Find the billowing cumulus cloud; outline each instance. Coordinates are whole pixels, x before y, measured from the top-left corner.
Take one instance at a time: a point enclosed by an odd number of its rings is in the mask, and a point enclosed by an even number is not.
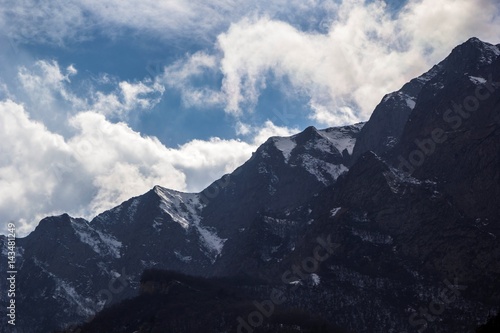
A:
[[[188,58],[166,66],[163,84],[180,92],[184,107],[222,107],[229,113],[239,116],[244,112],[253,110],[270,77],[283,81],[282,88],[290,96],[300,96],[309,100],[306,110],[310,119],[319,124],[330,125],[344,124],[366,119],[385,93],[397,89],[409,79],[420,74],[445,56],[453,46],[473,36],[494,42],[500,25],[499,7],[496,0],[445,0],[437,2],[430,0],[408,0],[398,13],[389,11],[384,1],[351,0],[347,1],[254,1],[226,0],[215,3],[204,0],[187,2],[174,0],[165,2],[149,1],[140,2],[130,1],[41,2],[36,4],[29,1],[12,2],[0,11],[0,23],[10,35],[32,36],[27,40],[58,41],[86,39],[93,35],[90,27],[99,27],[99,33],[112,36],[126,30],[140,34],[149,33],[161,38],[196,38],[208,46],[212,43],[212,50],[194,53]],[[193,80],[207,72],[218,72],[223,76],[222,87],[192,85]],[[115,95],[99,95],[95,96],[104,112],[120,103]],[[133,99],[140,104],[126,103],[122,109],[147,106],[145,100]]]
[[[255,139],[249,143],[238,140],[223,140],[215,137],[207,141],[194,140],[175,148],[166,147],[155,138],[142,136],[123,123],[111,123],[101,114],[91,111],[81,112],[70,118],[69,123],[75,130],[76,134],[66,139],[62,136],[49,130],[42,124],[31,119],[23,106],[10,100],[0,101],[0,154],[3,158],[0,163],[0,216],[5,220],[21,221],[19,233],[26,233],[45,215],[66,212],[79,216],[91,217],[124,201],[133,196],[142,194],[157,184],[179,190],[198,191],[223,174],[230,172],[249,158],[258,145],[269,136],[293,133],[268,122],[264,127],[255,130]]]
[[[156,138],[145,136],[133,130],[124,122],[111,122],[106,117],[137,109],[148,109],[157,99],[150,93],[164,91],[158,82],[116,82],[116,87],[110,94],[92,90],[87,98],[75,94],[69,85],[71,76],[78,72],[74,65],[62,70],[57,62],[37,61],[31,71],[24,67],[19,68],[19,86],[15,89],[31,97],[26,105],[7,99],[0,100],[0,157],[0,215],[4,221],[20,221],[19,232],[23,234],[30,231],[43,216],[65,212],[89,218],[134,196],[142,194],[158,184],[179,190],[190,191],[199,191],[225,173],[231,172],[251,156],[252,152],[270,135],[293,134],[290,130],[267,122],[260,127],[253,127],[247,142],[235,139],[225,140],[215,137],[208,140],[192,140],[177,147],[167,147]],[[47,128],[43,122],[48,116],[61,111],[50,110],[61,106],[62,101],[69,111],[60,119],[56,130]],[[41,120],[33,119],[32,113],[38,115]]]
[[[135,82],[120,81],[115,82],[106,76],[99,78],[100,83],[111,85],[111,92],[104,92],[93,86],[79,95],[71,90],[71,78],[79,73],[74,64],[62,69],[56,61],[39,60],[29,67],[24,66],[20,67],[17,76],[18,81],[17,94],[30,109],[30,114],[36,119],[57,127],[70,116],[82,111],[91,110],[112,118],[126,120],[129,113],[151,109],[160,101],[166,87],[148,78],[143,81]]]
[[[203,75],[209,74],[213,76],[218,72],[218,60],[215,56],[202,52],[198,52],[184,59],[179,60],[164,68],[164,71],[158,79],[158,81],[173,89],[175,89],[180,93],[184,106],[189,107],[200,107],[204,108],[211,107],[223,107],[225,100],[224,95],[219,90],[209,87],[198,87],[193,84],[193,79],[196,79]]]
[[[0,153],[2,157],[0,167],[0,215],[4,221],[21,221],[23,226],[19,232],[26,232],[32,228],[30,224],[37,214],[44,212],[50,212],[51,208],[55,206],[61,209],[74,208],[67,202],[78,201],[78,188],[79,184],[86,185],[79,181],[83,170],[76,170],[74,179],[67,183],[67,191],[60,191],[59,186],[63,180],[58,175],[54,167],[58,161],[67,161],[71,155],[71,150],[62,136],[49,132],[43,124],[30,120],[22,105],[16,103],[10,100],[5,100],[0,102]]]
[[[323,34],[300,31],[288,23],[268,18],[246,19],[232,25],[228,31],[219,36],[218,44],[222,53],[221,68],[224,78],[222,89],[226,97],[226,112],[240,114],[247,108],[251,109],[256,103],[269,75],[287,79],[297,93],[308,96],[311,118],[325,125],[335,125],[352,123],[361,119],[367,119],[384,94],[397,89],[408,80],[420,74],[445,57],[452,47],[472,36],[478,36],[487,40],[494,40],[500,28],[499,8],[494,1],[484,0],[476,2],[465,0],[447,0],[438,2],[427,0],[409,2],[397,16],[389,13],[384,2],[376,1],[368,4],[359,0],[342,2],[337,8],[337,17],[328,23],[328,33]]]

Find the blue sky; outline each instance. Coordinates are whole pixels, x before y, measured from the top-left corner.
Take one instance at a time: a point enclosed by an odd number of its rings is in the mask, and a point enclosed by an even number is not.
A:
[[[156,184],[184,191],[198,191],[244,162],[268,136],[293,134],[310,125],[322,128],[366,121],[384,94],[399,89],[405,82],[424,72],[447,55],[453,47],[472,36],[499,43],[499,9],[494,0],[454,0],[362,1],[297,0],[143,1],[116,0],[106,1],[22,1],[0,0],[0,157],[0,220],[18,222],[21,233],[29,233],[43,216],[65,212],[88,218],[131,197],[145,192]]]

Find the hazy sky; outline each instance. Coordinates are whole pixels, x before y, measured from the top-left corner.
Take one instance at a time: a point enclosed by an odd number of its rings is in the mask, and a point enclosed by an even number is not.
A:
[[[76,1],[68,0],[0,0],[0,219],[2,229],[8,221],[18,222],[18,231],[24,234],[32,230],[43,216],[64,213],[89,218],[131,197],[144,193],[157,184],[182,191],[198,191],[248,159],[259,144],[272,135],[291,135],[309,126],[326,127],[365,121],[385,94],[398,89],[410,79],[421,74],[448,55],[453,47],[474,36],[495,44],[500,42],[500,7],[495,0],[344,1],[312,0],[141,0]]]

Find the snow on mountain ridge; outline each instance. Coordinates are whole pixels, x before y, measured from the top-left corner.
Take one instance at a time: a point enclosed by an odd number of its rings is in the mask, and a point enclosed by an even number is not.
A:
[[[442,64],[440,64],[433,66],[429,71],[416,78],[416,80],[426,83],[430,81],[439,74],[440,71],[442,70],[443,66]]]
[[[93,250],[95,252],[100,255],[110,255],[116,258],[121,258],[121,251],[122,243],[112,236],[104,233],[91,227],[86,221],[79,221],[75,219],[70,218],[71,225],[81,242],[86,244],[90,246]]]
[[[346,151],[350,155],[353,151],[356,140],[356,135],[364,125],[364,123],[359,123],[354,125],[339,127],[335,127],[319,130],[311,126],[302,132],[289,137],[271,137],[268,142],[283,154],[284,162],[293,168],[300,166],[315,177],[326,186],[337,179],[339,175],[348,170],[346,166],[341,162],[345,157],[342,152]],[[266,147],[261,152],[262,157],[270,157]],[[265,165],[259,165],[259,173],[267,172]]]
[[[102,304],[97,304],[93,302],[90,298],[80,295],[75,289],[72,284],[60,278],[53,273],[49,271],[47,265],[34,257],[33,261],[37,267],[39,267],[42,271],[53,279],[55,283],[55,293],[53,297],[58,297],[65,300],[70,304],[72,303],[77,305],[77,310],[78,314],[88,316],[94,315],[98,311],[102,310]]]
[[[291,137],[277,137],[273,138],[274,146],[275,144],[276,148],[282,152],[285,159],[285,162],[288,162],[289,159],[293,150],[296,146],[297,145],[295,141],[293,136]]]
[[[161,198],[160,208],[171,217],[173,221],[177,222],[180,226],[187,230],[192,224],[196,224],[201,219],[199,215],[203,207],[196,194],[188,193],[184,193],[160,187],[155,185],[154,189],[155,193]]]
[[[481,63],[486,64],[491,64],[499,55],[500,57],[500,49],[495,45],[490,44],[480,41],[483,45],[483,49],[484,51],[482,55],[479,59]]]
[[[350,155],[353,150],[356,140],[352,135],[352,130],[359,131],[365,123],[359,123],[353,125],[341,127],[333,127],[321,130],[313,129],[320,137],[319,139],[312,141],[312,140],[306,144],[306,148],[312,148],[327,152],[331,152],[331,146],[335,147],[341,154],[346,149]],[[272,137],[271,139],[275,147],[282,152],[286,163],[288,162],[294,149],[295,149],[297,145],[296,138],[302,134],[302,132],[288,137]]]
[[[321,182],[326,185],[330,185],[330,180],[326,178],[327,174],[331,176],[334,181],[344,172],[348,171],[348,168],[342,164],[337,165],[320,160],[315,158],[308,154],[301,155],[303,165],[308,172],[313,175]]]
[[[217,235],[217,231],[210,227],[202,226],[201,223],[202,218],[201,213],[204,207],[199,198],[199,194],[191,193],[185,193],[160,187],[155,185],[154,191],[160,198],[160,208],[171,217],[173,221],[177,222],[183,228],[187,231],[191,228],[195,228],[198,232],[200,241],[205,249],[205,253],[214,261],[221,254],[226,239],[222,239]]]
[[[338,127],[330,128],[322,130],[318,130],[318,133],[329,140],[338,150],[341,154],[345,150],[347,150],[349,154],[352,154],[354,146],[357,140],[351,136],[347,133],[347,129],[351,127],[359,131],[365,123],[359,123],[346,127]]]

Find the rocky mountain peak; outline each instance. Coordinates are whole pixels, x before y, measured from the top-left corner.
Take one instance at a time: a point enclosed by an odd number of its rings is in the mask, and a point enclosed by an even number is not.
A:
[[[454,48],[451,53],[445,61],[446,65],[446,70],[458,73],[466,73],[470,71],[476,70],[481,66],[490,64],[500,56],[500,49],[495,45],[482,41],[474,36],[462,44]]]
[[[304,309],[356,333],[369,327],[376,333],[398,330],[416,330],[412,317],[424,306],[433,302],[445,286],[467,284],[467,289],[432,323],[434,332],[467,332],[494,311],[499,299],[500,249],[497,239],[500,235],[498,200],[500,193],[500,122],[496,121],[500,96],[496,86],[468,118],[462,118],[455,129],[443,118],[453,101],[461,101],[474,94],[488,74],[496,81],[500,80],[500,62],[494,60],[500,52],[496,46],[472,39],[455,49],[447,59],[393,93],[386,95],[374,112],[368,123],[320,130],[312,126],[293,136],[271,138],[258,148],[250,160],[200,193],[184,193],[156,186],[149,191],[99,215],[90,222],[65,215],[45,218],[32,234],[18,241],[20,270],[18,275],[19,311],[24,331],[49,332],[73,322],[84,321],[107,306],[119,303],[112,311],[105,310],[95,318],[107,328],[87,328],[83,332],[123,332],[125,321],[129,331],[168,331],[169,320],[151,322],[168,313],[177,321],[177,310],[190,316],[185,322],[201,324],[193,332],[236,331],[236,318],[255,311],[253,299],[265,300],[275,288],[288,298],[279,310]],[[201,277],[231,278],[235,290],[222,290],[217,282],[203,292]],[[438,125],[448,139],[430,142]],[[146,292],[134,300],[118,302],[137,295],[141,286]],[[240,275],[259,283],[242,284]],[[166,302],[151,303],[157,296],[165,297]],[[191,333],[177,325],[171,331]],[[235,308],[248,299],[249,308]],[[5,272],[7,260],[1,260],[0,267]],[[114,287],[117,280],[123,284],[119,291]],[[140,277],[145,270],[149,275],[145,281]],[[5,245],[5,237],[0,237],[0,244]],[[179,276],[178,272],[198,277]]]

